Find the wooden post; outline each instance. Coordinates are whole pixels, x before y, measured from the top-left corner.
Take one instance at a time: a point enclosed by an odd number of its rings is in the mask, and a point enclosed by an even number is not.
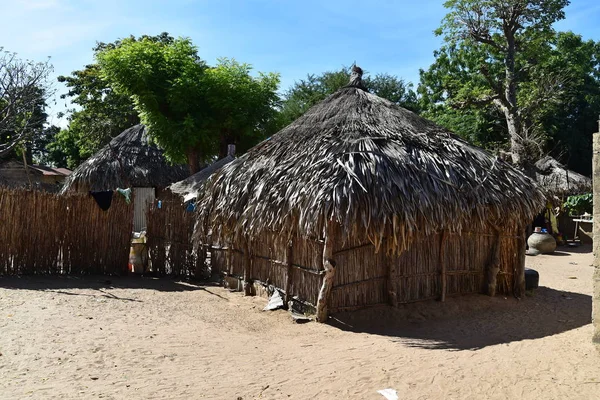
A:
[[[397,288],[398,290],[397,277],[398,274],[397,269],[398,267],[397,262],[390,262],[390,256],[386,256],[386,260],[388,265],[388,275],[387,279],[388,299],[389,304],[393,307],[398,307],[398,295]]]
[[[243,288],[244,286],[244,296],[252,296],[252,281],[251,277],[252,273],[251,266],[252,268],[252,263],[249,242],[247,238],[244,240],[244,281]]]
[[[448,231],[444,230],[441,236],[439,254],[439,263],[441,267],[441,294],[440,301],[444,302],[446,298],[447,286],[447,267],[444,256],[445,244]]]
[[[597,348],[600,352],[600,132],[593,134],[593,161],[592,166],[593,188],[593,252],[594,258],[593,265],[594,269],[593,282],[592,307],[592,320],[594,331],[592,340],[597,346]],[[600,120],[599,122],[599,131],[600,129]]]
[[[207,252],[206,247],[202,244],[198,245],[196,250],[195,269],[195,279],[201,279],[205,275],[206,267]]]
[[[526,247],[526,240],[525,227],[520,227],[519,230],[520,234],[518,257],[519,261],[516,271],[515,269],[514,284],[514,297],[520,298],[525,295],[526,288],[525,275],[525,269]]]
[[[495,242],[493,249],[492,257],[488,266],[487,271],[487,293],[490,297],[494,297],[496,295],[497,287],[497,277],[500,270],[500,234],[499,230],[496,230]],[[519,244],[520,246],[520,239]]]
[[[322,285],[318,296],[316,314],[316,320],[323,323],[327,321],[328,313],[327,307],[335,274],[336,265],[333,259],[333,243],[329,228],[328,226],[324,241],[323,256],[323,261],[324,273]]]
[[[285,307],[288,307],[289,303],[291,300],[291,287],[292,273],[293,251],[293,242],[294,241],[290,240],[287,247],[286,252],[286,258],[287,268],[286,272],[285,291]]]

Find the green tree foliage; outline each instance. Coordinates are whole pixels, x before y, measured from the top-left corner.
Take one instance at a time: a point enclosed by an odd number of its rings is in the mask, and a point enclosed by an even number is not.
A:
[[[436,33],[445,37],[445,46],[437,53],[448,58],[446,67],[458,75],[441,80],[441,86],[429,88],[453,107],[476,107],[483,110],[493,107],[503,115],[508,135],[512,161],[519,166],[533,161],[540,156],[543,139],[538,122],[540,110],[557,100],[561,93],[565,78],[559,73],[551,75],[541,67],[538,55],[544,53],[555,36],[552,24],[564,17],[564,7],[569,4],[568,0],[449,0],[444,5],[450,10]],[[445,85],[449,85],[445,94]]]
[[[339,70],[325,72],[319,75],[309,74],[306,78],[295,83],[283,96],[278,123],[279,128],[286,126],[302,115],[311,107],[349,83],[350,73],[350,68],[343,67]],[[418,111],[418,105],[416,95],[410,83],[406,83],[403,79],[387,74],[378,74],[374,76],[367,76],[363,78],[363,84],[371,92],[413,111]]]
[[[118,47],[101,51],[97,57],[103,76],[117,92],[131,97],[144,123],[148,125],[150,134],[172,162],[187,162],[192,173],[198,171],[201,163],[220,151],[226,141],[241,142],[243,138],[259,135],[260,129],[273,116],[279,77],[274,74],[260,74],[258,78],[250,76],[250,66],[230,60],[221,59],[216,67],[210,67],[198,56],[197,49],[189,39],[179,38],[170,43],[160,43],[145,39],[137,41],[125,38]]]
[[[477,71],[478,66],[476,59],[470,49],[453,45],[448,45],[435,52],[435,61],[428,70],[420,70],[420,83],[418,87],[419,101],[423,116],[430,119],[463,137],[471,143],[491,149],[501,149],[506,147],[507,141],[507,135],[506,124],[503,116],[494,105],[487,102],[480,104],[464,100],[471,98],[476,88],[485,85],[484,79]]]
[[[566,201],[563,205],[564,209],[571,215],[576,215],[578,216],[587,213],[591,214],[593,211],[593,193],[585,193],[587,194],[569,196]]]
[[[68,111],[69,127],[53,137],[56,139],[49,144],[49,151],[54,163],[73,168],[89,157],[124,130],[140,122],[139,113],[135,110],[133,101],[128,95],[115,92],[101,73],[100,66],[96,63],[92,63],[79,70],[74,71],[68,76],[59,76],[58,81],[65,84],[68,89],[67,93],[62,94],[61,98],[70,100],[76,107]],[[155,36],[142,35],[139,39],[131,36],[126,40],[131,41],[147,40],[153,42],[168,44],[173,42],[174,38],[165,33]],[[111,43],[97,43],[93,50],[95,55],[103,51],[118,48],[123,41],[119,40]]]
[[[259,77],[255,78],[250,75],[252,69],[249,64],[239,63],[231,59],[221,58],[215,67],[209,68],[205,71],[202,82],[205,87],[207,100],[212,117],[208,120],[210,132],[218,133],[218,149],[219,157],[227,156],[227,144],[236,144],[241,152],[244,152],[261,140],[270,132],[270,128],[277,112],[275,106],[279,100],[276,92],[279,84],[279,76],[275,74],[268,74],[258,73]]]
[[[578,172],[589,175],[591,171],[592,159],[592,134],[598,131],[597,121],[600,110],[600,43],[592,40],[585,41],[578,35],[571,32],[557,34],[555,44],[544,61],[543,69],[553,72],[560,71],[565,77],[563,94],[558,102],[546,104],[540,116],[540,123],[548,137],[548,149],[552,155],[564,162],[571,168]]]
[[[580,173],[589,173],[591,164],[591,133],[596,130],[597,111],[600,107],[600,44],[593,41],[584,41],[580,36],[570,32],[558,32],[550,39],[535,48],[535,53],[528,54],[529,71],[519,71],[523,79],[519,85],[519,102],[529,113],[522,112],[529,130],[536,134],[539,141],[538,154],[550,154]],[[494,104],[487,101],[488,90],[485,77],[479,71],[478,54],[469,46],[447,45],[435,53],[437,59],[427,71],[421,70],[421,79],[418,90],[424,115],[476,144],[494,150],[510,150],[510,138],[504,113]],[[554,88],[558,81],[561,89]],[[483,98],[482,103],[473,99]]]
[[[62,153],[53,151],[49,149],[50,144],[54,142],[60,131],[59,127],[52,125],[43,127],[40,135],[30,142],[28,148],[30,152],[32,161],[37,164],[58,166],[62,167],[67,166],[66,159]]]

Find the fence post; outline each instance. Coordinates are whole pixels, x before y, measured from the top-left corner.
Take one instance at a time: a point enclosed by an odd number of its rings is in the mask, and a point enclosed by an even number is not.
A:
[[[243,282],[245,296],[252,296],[252,256],[251,258],[249,238],[243,239],[244,245],[244,250],[243,254],[244,258],[244,284]]]
[[[593,342],[598,345],[598,350],[600,350],[600,132],[593,134],[593,223],[593,248],[594,260],[593,264],[594,268],[593,283],[592,310],[592,316],[594,331],[593,338]]]
[[[328,317],[328,304],[332,287],[334,282],[336,264],[333,258],[333,237],[332,232],[334,231],[327,226],[324,240],[323,257],[323,262],[324,272],[322,284],[318,297],[316,311],[316,320],[319,322],[326,322]]]
[[[286,251],[286,258],[287,268],[285,286],[285,305],[287,308],[291,299],[291,288],[292,274],[293,252],[293,240],[289,240]]]

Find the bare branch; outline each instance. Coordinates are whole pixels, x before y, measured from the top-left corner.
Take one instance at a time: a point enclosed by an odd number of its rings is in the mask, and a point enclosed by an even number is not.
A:
[[[45,120],[45,116],[34,111],[53,93],[47,79],[53,68],[48,61],[40,63],[18,59],[16,54],[4,51],[0,47],[0,157],[8,153],[29,137],[33,132],[32,127],[41,125]]]
[[[493,94],[495,95],[491,95],[478,98],[470,99],[462,101],[458,101],[452,102],[451,106],[454,108],[460,109],[472,106],[479,106],[484,105],[491,104],[498,100],[498,94]]]

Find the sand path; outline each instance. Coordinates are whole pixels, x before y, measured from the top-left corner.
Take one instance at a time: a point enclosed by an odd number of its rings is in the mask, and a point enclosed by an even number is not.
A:
[[[262,312],[266,299],[245,297],[218,287],[192,285],[166,280],[123,278],[70,278],[0,278],[0,399],[384,399],[376,390],[394,387],[402,399],[600,399],[600,355],[591,345],[592,254],[584,252],[526,258],[529,266],[539,271],[541,288],[523,300],[469,296],[448,299],[447,303],[420,303],[401,309],[381,308],[339,315],[329,325],[293,323],[286,311]]]

